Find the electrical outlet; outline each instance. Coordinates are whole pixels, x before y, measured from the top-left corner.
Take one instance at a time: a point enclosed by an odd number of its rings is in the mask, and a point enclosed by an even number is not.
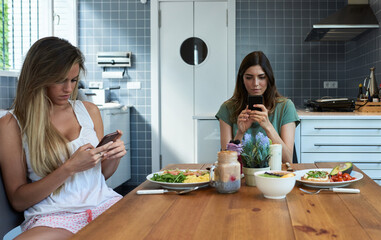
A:
[[[103,87],[103,82],[89,82],[89,88],[95,88],[102,89]]]
[[[336,81],[324,81],[324,88],[327,89],[331,89],[338,88],[338,82]]]
[[[127,82],[127,89],[141,89],[141,83],[139,82]]]

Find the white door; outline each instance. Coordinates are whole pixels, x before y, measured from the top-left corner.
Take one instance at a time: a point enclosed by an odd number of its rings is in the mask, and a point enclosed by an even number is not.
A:
[[[203,163],[207,164],[209,163],[213,163],[217,161],[217,154],[220,150],[220,132],[219,121],[216,119],[197,119],[197,127],[196,145],[197,153],[196,157],[198,163]]]
[[[160,108],[161,112],[160,117],[161,147],[162,166],[174,163],[197,163],[198,161],[195,156],[195,124],[194,116],[215,114],[222,102],[226,100],[228,94],[227,69],[228,52],[227,41],[227,2],[160,2],[159,7],[160,11],[159,48],[159,64]]]

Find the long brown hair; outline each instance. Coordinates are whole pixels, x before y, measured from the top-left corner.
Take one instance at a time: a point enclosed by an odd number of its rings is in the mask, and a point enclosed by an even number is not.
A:
[[[14,113],[19,122],[22,136],[26,136],[26,140],[29,148],[29,156],[32,168],[38,176],[43,177],[47,175],[62,165],[62,158],[70,156],[69,150],[67,146],[67,141],[50,122],[49,114],[52,104],[47,94],[47,87],[64,79],[74,64],[79,64],[80,71],[84,71],[84,57],[80,50],[72,45],[66,40],[55,37],[46,37],[35,42],[29,50],[26,56],[19,76],[16,97],[13,105],[14,109]],[[72,94],[71,99],[75,101],[77,94],[78,82]]]
[[[271,65],[268,59],[265,54],[261,51],[254,51],[249,54],[242,60],[237,76],[235,89],[232,97],[227,100],[228,106],[233,113],[230,117],[231,122],[236,122],[239,114],[247,105],[248,93],[245,87],[244,82],[243,76],[247,69],[253,66],[259,65],[264,71],[268,81],[267,84],[267,88],[263,95],[264,99],[264,103],[265,107],[269,110],[269,114],[273,112],[275,108],[276,102],[284,100],[284,98],[277,90],[275,83],[275,79]]]

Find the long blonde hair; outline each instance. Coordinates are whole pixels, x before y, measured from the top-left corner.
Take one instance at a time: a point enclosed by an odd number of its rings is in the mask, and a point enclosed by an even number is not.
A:
[[[29,148],[29,155],[31,166],[38,176],[44,177],[62,165],[62,158],[70,158],[70,153],[67,145],[67,141],[51,123],[49,113],[52,107],[52,103],[47,95],[47,87],[64,79],[74,64],[79,64],[80,71],[85,71],[84,64],[84,57],[80,50],[72,45],[66,40],[55,37],[46,37],[35,42],[29,50],[25,58],[19,77],[16,96],[14,104],[14,113],[19,122],[22,136],[26,136],[26,140]],[[78,82],[71,96],[72,101],[76,99],[78,91]]]

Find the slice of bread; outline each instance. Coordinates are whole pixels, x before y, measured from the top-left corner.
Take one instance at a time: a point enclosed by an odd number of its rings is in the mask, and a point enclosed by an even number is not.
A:
[[[305,174],[305,175],[301,177],[301,180],[305,181],[318,182],[328,182],[330,181],[329,177],[329,173],[325,171],[309,171],[309,172]],[[323,176],[314,177],[310,175],[316,175],[314,174],[318,172],[322,172],[326,174]],[[321,174],[320,174],[318,175],[323,175]]]

